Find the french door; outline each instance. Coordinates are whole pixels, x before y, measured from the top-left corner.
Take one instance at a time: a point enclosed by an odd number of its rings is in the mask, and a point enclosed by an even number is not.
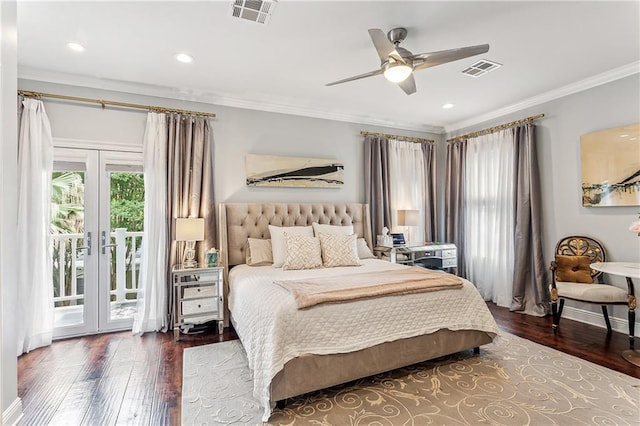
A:
[[[142,228],[144,209],[144,187],[141,153],[71,148],[55,148],[52,182],[52,207],[51,250],[53,258],[54,310],[54,338],[69,337],[131,328],[135,313],[141,257]]]

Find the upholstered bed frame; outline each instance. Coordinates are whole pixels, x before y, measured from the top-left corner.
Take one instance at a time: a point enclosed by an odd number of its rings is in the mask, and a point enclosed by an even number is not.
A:
[[[442,329],[434,333],[381,344],[355,352],[329,355],[303,355],[288,362],[271,382],[271,401],[281,401],[287,398],[342,383],[468,349],[477,348],[492,341],[491,336],[484,332],[471,330],[453,331]],[[245,262],[247,238],[270,239],[268,225],[285,226],[301,226],[310,225],[314,222],[336,225],[353,225],[355,233],[372,247],[372,239],[368,205],[353,203],[236,203],[220,205],[220,239],[221,257],[225,270],[225,292],[228,292],[227,269]],[[224,320],[227,326],[230,317],[227,306]]]

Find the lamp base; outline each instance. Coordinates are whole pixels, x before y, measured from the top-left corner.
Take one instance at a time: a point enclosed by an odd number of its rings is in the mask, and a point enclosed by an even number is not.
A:
[[[182,267],[187,268],[193,268],[197,267],[198,263],[194,260],[191,260],[187,259],[182,263]]]
[[[195,268],[198,264],[195,258],[195,241],[187,241],[186,243],[185,254],[184,259],[182,265],[185,268]]]

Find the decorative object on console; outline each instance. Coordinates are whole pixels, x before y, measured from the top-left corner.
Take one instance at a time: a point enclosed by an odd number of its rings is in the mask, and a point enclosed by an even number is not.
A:
[[[633,222],[629,228],[630,231],[636,233],[640,238],[640,220],[637,220]]]
[[[582,194],[583,206],[640,206],[640,123],[630,125],[589,133],[581,136],[582,186]]]
[[[344,168],[343,164],[335,160],[329,159],[307,158],[248,154],[246,158],[246,186],[289,187],[322,187],[329,188],[342,186],[344,182],[343,172]]]
[[[209,267],[217,267],[219,263],[219,255],[218,251],[214,248],[210,248],[206,255],[206,266]]]
[[[393,238],[389,233],[389,229],[385,226],[382,230],[382,235],[377,235],[377,237],[376,246],[385,247],[393,247]]]
[[[398,226],[402,226],[407,228],[407,238],[408,244],[411,244],[413,241],[411,233],[411,228],[419,224],[419,210],[397,210],[397,216]]]
[[[195,242],[204,240],[204,218],[178,218],[176,221],[176,241],[185,241],[186,243],[184,258],[182,264],[183,268],[193,268],[197,266],[197,262],[195,259]]]

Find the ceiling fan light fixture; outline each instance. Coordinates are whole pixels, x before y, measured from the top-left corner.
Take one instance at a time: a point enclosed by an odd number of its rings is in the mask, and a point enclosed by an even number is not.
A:
[[[399,83],[407,79],[412,71],[412,67],[405,64],[396,62],[387,64],[384,71],[384,75],[387,80],[394,83]]]

